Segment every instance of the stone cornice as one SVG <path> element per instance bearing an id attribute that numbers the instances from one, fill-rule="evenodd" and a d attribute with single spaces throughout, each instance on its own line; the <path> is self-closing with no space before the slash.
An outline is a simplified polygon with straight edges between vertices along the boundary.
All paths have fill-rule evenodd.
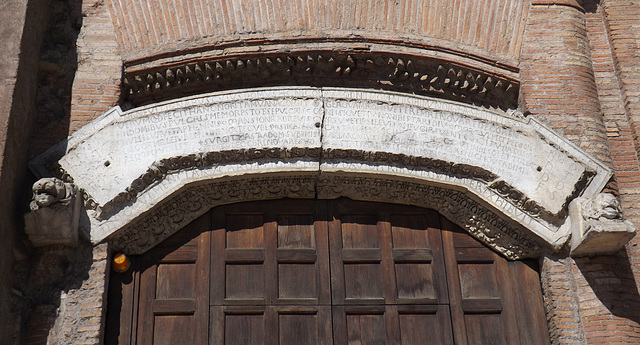
<path id="1" fill-rule="evenodd" d="M 517 106 L 519 91 L 519 82 L 508 73 L 502 75 L 480 68 L 424 56 L 396 53 L 352 52 L 346 53 L 319 50 L 293 53 L 255 53 L 237 54 L 233 57 L 217 57 L 194 59 L 186 63 L 174 63 L 156 67 L 148 66 L 143 69 L 133 69 L 126 72 L 123 80 L 124 98 L 136 105 L 149 103 L 197 93 L 252 87 L 286 85 L 333 86 L 368 87 L 408 92 L 418 94 L 437 96 L 472 104 L 492 107 L 513 108 Z"/>

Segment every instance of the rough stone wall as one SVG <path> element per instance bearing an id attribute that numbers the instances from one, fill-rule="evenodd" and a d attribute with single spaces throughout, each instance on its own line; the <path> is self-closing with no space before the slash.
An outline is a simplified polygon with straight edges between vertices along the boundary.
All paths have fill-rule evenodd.
<path id="1" fill-rule="evenodd" d="M 83 240 L 77 248 L 61 246 L 48 246 L 40 249 L 34 254 L 26 299 L 27 308 L 26 313 L 27 321 L 24 326 L 22 340 L 23 345 L 65 344 L 101 344 L 105 325 L 102 323 L 108 272 L 108 249 L 106 244 L 94 246 Z"/>
<path id="2" fill-rule="evenodd" d="M 103 1 L 57 0 L 53 7 L 54 11 L 52 17 L 56 22 L 51 26 L 48 38 L 58 41 L 58 44 L 46 44 L 41 54 L 41 75 L 39 89 L 40 108 L 38 114 L 36 129 L 31 142 L 31 155 L 40 153 L 65 138 L 71 133 L 111 108 L 119 102 L 122 62 L 109 13 Z"/>
<path id="3" fill-rule="evenodd" d="M 48 344 L 81 344 L 86 345 L 101 344 L 104 334 L 103 316 L 106 302 L 106 285 L 109 272 L 108 256 L 108 248 L 105 243 L 92 248 L 88 245 L 78 252 L 78 261 L 71 268 L 67 276 L 73 279 L 67 279 L 67 284 L 60 297 L 60 304 L 57 311 L 57 318 L 49 333 Z"/>
<path id="4" fill-rule="evenodd" d="M 119 99 L 122 62 L 108 11 L 103 1 L 58 0 L 53 3 L 50 27 L 47 36 L 47 41 L 40 54 L 40 75 L 38 87 L 39 107 L 30 149 L 31 155 L 38 154 L 65 138 L 71 133 L 117 104 Z M 22 343 L 31 345 L 48 344 L 101 344 L 103 336 L 104 295 L 108 271 L 108 250 L 106 245 L 93 246 L 84 240 L 78 248 L 49 246 L 32 250 L 29 278 L 25 285 L 22 336 Z"/>
<path id="5" fill-rule="evenodd" d="M 0 35 L 3 39 L 3 45 L 0 51 L 0 59 L 3 63 L 3 67 L 0 71 L 0 220 L 0 286 L 0 341 L 4 344 L 11 345 L 19 343 L 19 329 L 23 321 L 22 314 L 24 290 L 23 279 L 26 272 L 28 248 L 24 243 L 24 236 L 22 232 L 21 216 L 24 211 L 24 193 L 29 194 L 25 186 L 25 182 L 28 141 L 35 109 L 35 103 L 37 59 L 42 35 L 48 14 L 47 0 L 5 0 L 0 3 Z"/>

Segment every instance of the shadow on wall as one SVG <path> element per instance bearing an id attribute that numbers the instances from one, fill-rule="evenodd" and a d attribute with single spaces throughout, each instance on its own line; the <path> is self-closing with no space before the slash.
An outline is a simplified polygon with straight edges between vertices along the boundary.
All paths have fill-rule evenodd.
<path id="1" fill-rule="evenodd" d="M 581 3 L 586 13 L 596 13 L 600 2 L 602 0 L 583 0 L 577 2 Z"/>
<path id="2" fill-rule="evenodd" d="M 81 240 L 77 248 L 73 248 L 60 245 L 56 246 L 48 246 L 36 249 L 32 259 L 32 263 L 28 285 L 28 292 L 25 303 L 26 323 L 23 327 L 23 344 L 48 344 L 48 338 L 61 339 L 60 333 L 69 332 L 56 325 L 57 311 L 61 304 L 62 297 L 70 291 L 80 289 L 90 277 L 89 273 L 93 260 L 93 247 L 89 242 Z M 82 301 L 71 301 L 71 305 L 77 309 L 81 306 L 77 303 Z M 61 323 L 65 320 L 57 320 Z"/>
<path id="3" fill-rule="evenodd" d="M 622 249 L 617 253 L 613 255 L 607 255 L 592 257 L 576 258 L 575 261 L 577 266 L 598 299 L 614 316 L 630 320 L 638 324 L 636 327 L 640 327 L 640 296 L 631 267 L 626 249 Z M 590 316 L 586 316 L 585 320 L 588 324 Z M 594 322 L 599 322 L 602 320 L 594 320 Z M 594 315 L 596 318 L 601 315 Z"/>
<path id="4" fill-rule="evenodd" d="M 38 72 L 37 110 L 30 150 L 30 156 L 33 157 L 67 137 L 69 130 L 73 80 L 77 69 L 78 61 L 76 44 L 82 24 L 82 0 L 56 0 L 51 3 L 51 10 L 50 21 L 41 48 Z"/>
<path id="5" fill-rule="evenodd" d="M 82 0 L 52 0 L 50 4 L 49 20 L 41 47 L 38 65 L 37 106 L 30 143 L 29 156 L 33 157 L 67 137 L 69 130 L 73 80 L 78 66 L 77 41 L 82 24 Z M 13 265 L 16 276 L 16 290 L 23 291 L 24 301 L 22 308 L 23 322 L 21 331 L 23 344 L 45 344 L 54 324 L 62 293 L 80 287 L 83 280 L 87 279 L 92 262 L 92 246 L 82 241 L 77 249 L 61 246 L 48 246 L 31 249 L 29 255 L 24 255 Z M 26 178 L 23 195 L 27 196 L 36 178 L 32 174 Z M 29 200 L 19 200 L 23 213 L 27 213 Z"/>

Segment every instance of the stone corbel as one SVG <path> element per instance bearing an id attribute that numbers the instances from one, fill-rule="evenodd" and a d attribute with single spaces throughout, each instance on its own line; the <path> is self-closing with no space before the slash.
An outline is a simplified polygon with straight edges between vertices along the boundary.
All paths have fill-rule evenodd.
<path id="1" fill-rule="evenodd" d="M 635 236 L 636 231 L 634 225 L 629 221 L 622 220 L 620 204 L 614 195 L 607 193 L 601 193 L 592 198 L 577 198 L 570 204 L 569 209 L 571 224 L 571 231 L 572 235 L 571 244 L 571 256 L 575 257 L 592 255 L 609 254 L 616 252 Z"/>
<path id="2" fill-rule="evenodd" d="M 78 233 L 81 204 L 81 197 L 78 188 L 73 184 L 64 182 L 56 178 L 43 178 L 34 183 L 33 188 L 33 198 L 30 204 L 31 213 L 25 214 L 25 231 L 34 246 L 39 247 L 50 245 L 59 245 L 76 246 L 78 242 Z"/>

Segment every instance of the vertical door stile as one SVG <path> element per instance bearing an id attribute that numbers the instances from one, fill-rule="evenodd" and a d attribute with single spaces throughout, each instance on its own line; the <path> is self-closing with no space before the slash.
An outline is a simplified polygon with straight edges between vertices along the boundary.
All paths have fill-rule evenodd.
<path id="1" fill-rule="evenodd" d="M 502 318 L 504 323 L 505 337 L 508 345 L 520 345 L 520 341 L 518 331 L 516 308 L 516 302 L 514 292 L 515 283 L 514 278 L 509 271 L 508 263 L 504 260 L 502 260 L 495 254 L 497 259 L 495 262 L 498 277 L 500 281 L 499 285 L 501 294 L 502 306 Z"/>
<path id="2" fill-rule="evenodd" d="M 400 331 L 398 309 L 397 305 L 398 299 L 396 276 L 393 254 L 393 241 L 391 231 L 391 222 L 389 213 L 378 211 L 378 218 L 377 227 L 380 234 L 380 243 L 382 258 L 382 265 L 384 284 L 385 315 L 387 339 L 387 344 L 400 344 Z"/>
<path id="3" fill-rule="evenodd" d="M 329 227 L 327 201 L 323 200 L 316 200 L 314 203 L 314 226 L 316 237 L 317 266 L 319 279 L 318 280 L 318 289 L 319 293 L 318 300 L 318 305 L 323 306 L 330 307 L 332 303 L 331 286 L 331 270 L 330 266 L 331 258 L 329 248 Z"/>
<path id="4" fill-rule="evenodd" d="M 325 345 L 333 345 L 333 331 L 332 333 L 333 324 L 331 307 L 332 303 L 331 298 L 331 280 L 329 242 L 329 229 L 327 202 L 323 200 L 314 200 L 313 204 L 314 219 L 313 224 L 316 242 L 316 250 L 317 260 L 316 265 L 318 300 L 318 316 L 320 325 L 318 331 L 318 344 Z"/>
<path id="5" fill-rule="evenodd" d="M 137 339 L 136 344 L 139 345 L 149 345 L 153 344 L 154 323 L 153 306 L 153 302 L 155 298 L 156 278 L 157 265 L 149 265 L 141 274 L 140 283 L 141 286 L 139 302 L 138 325 Z M 144 262 L 148 260 L 143 260 Z"/>
<path id="6" fill-rule="evenodd" d="M 124 345 L 137 344 L 137 338 L 139 318 L 138 318 L 140 307 L 139 309 L 140 299 L 140 288 L 141 272 L 138 270 L 141 266 L 141 262 L 140 258 L 135 258 L 137 259 L 132 260 L 133 269 L 135 269 L 133 280 L 133 285 L 132 289 L 133 295 L 132 297 L 133 303 L 131 314 L 132 321 L 131 324 L 131 333 L 128 340 L 130 342 Z"/>
<path id="7" fill-rule="evenodd" d="M 440 305 L 449 305 L 450 300 L 447 279 L 447 273 L 444 254 L 444 248 L 442 230 L 439 214 L 432 210 L 428 210 L 426 214 L 427 220 L 427 229 L 432 252 L 432 263 L 433 275 L 435 279 L 435 287 L 437 295 L 437 303 Z"/>
<path id="8" fill-rule="evenodd" d="M 451 230 L 454 229 L 447 219 L 440 217 L 440 221 L 442 232 L 443 253 L 445 261 L 445 268 L 448 287 L 449 303 L 454 340 L 456 345 L 468 345 L 467 334 L 462 306 L 460 281 L 457 266 L 456 254 Z"/>
<path id="9" fill-rule="evenodd" d="M 338 216 L 337 204 L 326 200 L 327 210 L 330 268 L 330 277 L 331 281 L 330 285 L 332 306 L 331 311 L 334 344 L 339 345 L 347 344 L 347 329 L 344 304 L 345 302 L 345 296 L 344 289 L 336 288 L 344 286 L 344 271 L 342 263 L 342 253 L 340 221 Z"/>
<path id="10" fill-rule="evenodd" d="M 265 333 L 264 345 L 274 345 L 278 344 L 278 331 L 270 332 L 266 330 L 279 330 L 279 314 L 276 306 L 276 302 L 278 298 L 278 265 L 276 260 L 277 240 L 277 233 L 278 227 L 276 214 L 273 209 L 264 208 L 264 223 L 263 227 L 264 241 L 263 247 L 264 251 L 264 290 L 265 304 L 264 325 Z"/>
<path id="11" fill-rule="evenodd" d="M 210 284 L 209 300 L 210 306 L 210 317 L 209 344 L 216 345 L 222 345 L 224 342 L 224 315 L 223 304 L 225 288 L 225 259 L 224 250 L 225 236 L 224 215 L 220 208 L 211 211 L 211 218 L 212 222 L 210 239 L 211 249 Z"/>
<path id="12" fill-rule="evenodd" d="M 440 326 L 440 333 L 442 344 L 454 344 L 454 332 L 451 315 L 451 299 L 449 289 L 449 283 L 447 267 L 445 256 L 446 247 L 444 243 L 443 226 L 440 215 L 435 210 L 426 210 L 428 236 L 429 236 L 432 253 L 432 265 L 435 289 L 437 296 L 437 319 Z"/>
<path id="13" fill-rule="evenodd" d="M 196 265 L 196 293 L 195 330 L 196 328 L 195 341 L 198 344 L 208 344 L 210 316 L 210 287 L 211 243 L 211 231 L 212 225 L 210 216 L 204 218 L 204 219 L 201 226 L 204 228 L 198 238 L 198 249 Z"/>

